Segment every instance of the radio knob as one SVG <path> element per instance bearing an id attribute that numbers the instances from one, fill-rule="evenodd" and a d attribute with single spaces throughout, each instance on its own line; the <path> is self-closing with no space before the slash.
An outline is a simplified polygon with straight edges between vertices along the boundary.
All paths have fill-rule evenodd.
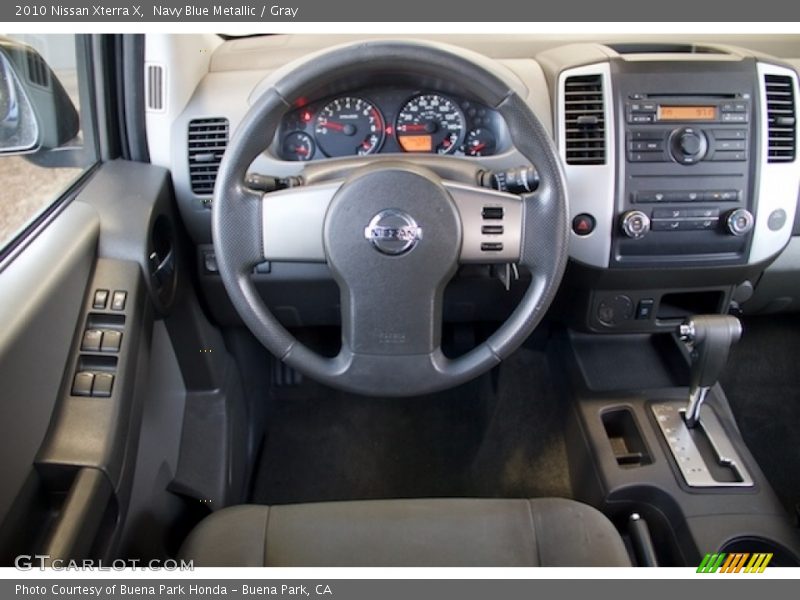
<path id="1" fill-rule="evenodd" d="M 675 130 L 672 134 L 670 147 L 673 158 L 678 162 L 685 164 L 693 164 L 703 159 L 707 153 L 708 147 L 708 142 L 705 135 L 702 131 L 689 127 Z"/>
<path id="2" fill-rule="evenodd" d="M 626 213 L 623 217 L 621 223 L 621 228 L 624 234 L 630 238 L 637 239 L 644 237 L 650 229 L 650 220 L 647 214 L 638 210 L 634 210 Z"/>
<path id="3" fill-rule="evenodd" d="M 754 217 L 748 210 L 741 208 L 733 210 L 729 213 L 725 221 L 728 232 L 733 235 L 737 236 L 741 236 L 746 234 L 752 230 L 754 225 Z"/>

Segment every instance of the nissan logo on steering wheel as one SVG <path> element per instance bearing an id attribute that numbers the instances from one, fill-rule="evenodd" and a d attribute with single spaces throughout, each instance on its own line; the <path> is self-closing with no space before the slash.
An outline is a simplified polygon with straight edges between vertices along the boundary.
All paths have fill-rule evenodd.
<path id="1" fill-rule="evenodd" d="M 375 215 L 363 232 L 365 237 L 378 251 L 388 255 L 399 255 L 410 251 L 422 237 L 422 230 L 410 215 L 398 209 L 386 209 Z"/>

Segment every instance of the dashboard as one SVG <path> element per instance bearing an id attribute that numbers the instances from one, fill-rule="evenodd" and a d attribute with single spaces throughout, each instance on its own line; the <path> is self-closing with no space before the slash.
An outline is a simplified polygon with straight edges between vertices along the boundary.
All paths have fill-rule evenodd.
<path id="1" fill-rule="evenodd" d="M 460 46 L 505 82 L 528 104 L 551 136 L 562 162 L 568 193 L 570 265 L 563 284 L 566 295 L 561 307 L 577 329 L 619 333 L 670 330 L 683 315 L 725 311 L 733 304 L 758 307 L 800 307 L 800 266 L 800 219 L 796 218 L 800 181 L 798 61 L 788 59 L 800 55 L 800 36 L 772 41 L 742 39 L 737 45 L 641 42 L 624 45 L 592 40 L 566 46 L 563 40 L 543 41 L 534 36 L 437 39 Z M 375 155 L 438 155 L 462 159 L 479 173 L 512 173 L 528 163 L 511 142 L 510 124 L 465 93 L 457 73 L 414 73 L 412 64 L 399 78 L 390 72 L 377 79 L 328 77 L 297 106 L 290 107 L 264 141 L 264 151 L 253 161 L 250 171 L 280 180 L 302 181 L 308 163 L 319 163 L 317 172 L 336 172 L 339 159 Z M 148 138 L 153 161 L 170 169 L 183 220 L 198 249 L 198 266 L 212 312 L 222 322 L 231 320 L 219 277 L 214 273 L 210 219 L 214 174 L 227 142 L 252 104 L 269 88 L 272 78 L 323 48 L 356 38 L 316 39 L 298 35 L 223 42 L 177 111 L 148 112 Z M 324 264 L 274 262 L 255 272 L 261 289 L 287 324 L 331 323 L 339 293 Z M 471 265 L 467 280 L 456 278 L 448 320 L 498 319 L 520 289 L 500 269 Z M 215 152 L 191 148 L 201 134 Z"/>
<path id="2" fill-rule="evenodd" d="M 502 152 L 510 146 L 506 126 L 496 111 L 478 102 L 460 96 L 429 89 L 402 87 L 371 87 L 324 98 L 295 109 L 284 116 L 272 148 L 278 158 L 289 161 L 309 161 L 341 157 L 391 153 L 422 153 L 476 157 L 489 156 Z"/>

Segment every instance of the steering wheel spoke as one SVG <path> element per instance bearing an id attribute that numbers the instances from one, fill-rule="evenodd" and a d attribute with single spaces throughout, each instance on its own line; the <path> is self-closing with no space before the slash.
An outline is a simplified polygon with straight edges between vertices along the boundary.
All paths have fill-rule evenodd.
<path id="1" fill-rule="evenodd" d="M 330 204 L 342 184 L 340 180 L 307 186 L 301 186 L 264 194 L 262 198 L 262 251 L 264 260 L 290 262 L 326 262 L 323 240 L 324 219 Z"/>
<path id="2" fill-rule="evenodd" d="M 444 186 L 451 195 L 459 213 L 462 227 L 462 243 L 459 258 L 461 264 L 488 263 L 516 263 L 520 259 L 524 209 L 523 202 L 519 196 L 490 189 L 449 182 L 445 182 Z"/>

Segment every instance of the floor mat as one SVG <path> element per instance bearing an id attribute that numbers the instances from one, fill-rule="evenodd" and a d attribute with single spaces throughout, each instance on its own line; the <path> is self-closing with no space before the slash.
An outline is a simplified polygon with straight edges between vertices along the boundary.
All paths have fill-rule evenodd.
<path id="1" fill-rule="evenodd" d="M 522 348 L 495 373 L 447 392 L 411 399 L 366 398 L 337 391 L 306 380 L 302 385 L 273 389 L 266 433 L 253 487 L 252 502 L 266 504 L 361 499 L 426 497 L 508 497 L 571 496 L 563 434 L 567 404 L 556 395 L 545 353 Z"/>
<path id="2" fill-rule="evenodd" d="M 746 318 L 743 322 L 743 338 L 734 348 L 726 371 L 722 378 L 722 384 L 745 440 L 767 478 L 788 510 L 793 512 L 800 501 L 800 401 L 800 315 L 771 315 Z"/>

